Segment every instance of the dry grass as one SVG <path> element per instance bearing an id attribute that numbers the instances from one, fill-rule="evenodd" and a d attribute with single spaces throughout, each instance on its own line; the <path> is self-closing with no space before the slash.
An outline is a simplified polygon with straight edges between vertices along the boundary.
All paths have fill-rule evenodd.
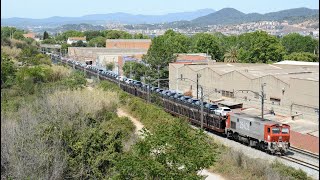
<path id="1" fill-rule="evenodd" d="M 61 138 L 61 131 L 59 128 L 64 127 L 63 124 L 69 124 L 82 118 L 84 119 L 89 114 L 99 114 L 100 111 L 106 110 L 115 112 L 118 104 L 118 98 L 116 93 L 103 91 L 98 89 L 89 90 L 84 89 L 73 91 L 59 91 L 41 98 L 37 98 L 32 102 L 28 101 L 22 102 L 20 107 L 17 111 L 13 111 L 1 113 L 1 170 L 2 178 L 7 177 L 14 177 L 18 179 L 63 179 L 62 175 L 66 165 L 65 152 L 63 148 L 63 144 Z"/>
<path id="2" fill-rule="evenodd" d="M 69 76 L 70 76 L 70 75 L 72 71 L 71 69 L 61 66 L 53 65 L 52 64 L 51 68 L 53 72 L 52 75 L 51 79 L 54 81 L 57 81 Z"/>
<path id="3" fill-rule="evenodd" d="M 6 54 L 10 56 L 9 57 L 17 58 L 21 52 L 21 49 L 14 47 L 11 48 L 10 46 L 1 46 L 1 51 Z"/>
<path id="4" fill-rule="evenodd" d="M 271 163 L 261 159 L 254 159 L 247 156 L 243 153 L 228 148 L 220 155 L 218 161 L 210 169 L 211 172 L 216 172 L 220 174 L 228 179 L 239 180 L 280 180 L 299 179 L 303 178 L 304 179 L 309 179 L 304 172 L 300 170 L 296 170 L 290 167 L 288 167 L 278 162 Z"/>

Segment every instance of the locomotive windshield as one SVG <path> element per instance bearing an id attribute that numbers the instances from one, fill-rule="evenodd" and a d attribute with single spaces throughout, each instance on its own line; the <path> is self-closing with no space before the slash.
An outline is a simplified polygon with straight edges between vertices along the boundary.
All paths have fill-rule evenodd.
<path id="1" fill-rule="evenodd" d="M 280 128 L 276 127 L 273 127 L 272 130 L 272 134 L 279 134 L 280 132 Z"/>
<path id="2" fill-rule="evenodd" d="M 289 128 L 287 128 L 283 127 L 282 130 L 282 134 L 289 134 Z"/>

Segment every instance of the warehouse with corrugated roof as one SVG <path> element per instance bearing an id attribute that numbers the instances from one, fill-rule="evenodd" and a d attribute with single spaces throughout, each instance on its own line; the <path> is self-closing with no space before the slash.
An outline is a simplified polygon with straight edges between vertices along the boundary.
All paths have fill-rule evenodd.
<path id="1" fill-rule="evenodd" d="M 256 93 L 261 94 L 262 89 L 261 85 L 265 83 L 264 89 L 265 95 L 265 110 L 273 110 L 277 113 L 295 116 L 301 115 L 305 119 L 318 120 L 319 100 L 319 66 L 316 64 L 312 65 L 308 64 L 269 64 L 223 63 L 214 63 L 209 65 L 197 64 L 183 64 L 171 63 L 169 66 L 169 88 L 184 93 L 190 90 L 195 98 L 197 94 L 197 74 L 200 74 L 200 78 L 198 79 L 199 85 L 203 87 L 203 92 L 205 101 L 217 102 L 225 100 L 243 103 L 246 106 L 261 108 L 261 98 Z M 250 90 L 248 91 L 241 91 L 243 90 Z"/>

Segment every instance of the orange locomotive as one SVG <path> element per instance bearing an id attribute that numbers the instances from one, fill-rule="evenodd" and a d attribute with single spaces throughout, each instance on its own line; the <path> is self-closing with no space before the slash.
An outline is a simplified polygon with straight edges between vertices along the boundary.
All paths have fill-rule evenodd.
<path id="1" fill-rule="evenodd" d="M 283 155 L 286 154 L 290 146 L 290 126 L 286 124 L 280 124 L 276 122 L 268 120 L 263 120 L 262 118 L 249 115 L 242 113 L 229 113 L 227 116 L 225 132 L 227 137 L 246 144 L 252 147 L 256 147 L 257 148 L 265 151 L 271 154 L 279 153 Z"/>

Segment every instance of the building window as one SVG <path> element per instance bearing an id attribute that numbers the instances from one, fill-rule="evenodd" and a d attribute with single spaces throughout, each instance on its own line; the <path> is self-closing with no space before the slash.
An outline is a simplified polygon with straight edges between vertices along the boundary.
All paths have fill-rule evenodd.
<path id="1" fill-rule="evenodd" d="M 233 98 L 234 98 L 234 92 L 228 91 L 226 91 L 222 90 L 222 96 Z"/>
<path id="2" fill-rule="evenodd" d="M 273 105 L 280 105 L 281 99 L 279 98 L 270 97 L 270 100 Z"/>
<path id="3" fill-rule="evenodd" d="M 222 96 L 225 96 L 225 91 L 224 90 L 220 91 L 222 92 Z"/>

